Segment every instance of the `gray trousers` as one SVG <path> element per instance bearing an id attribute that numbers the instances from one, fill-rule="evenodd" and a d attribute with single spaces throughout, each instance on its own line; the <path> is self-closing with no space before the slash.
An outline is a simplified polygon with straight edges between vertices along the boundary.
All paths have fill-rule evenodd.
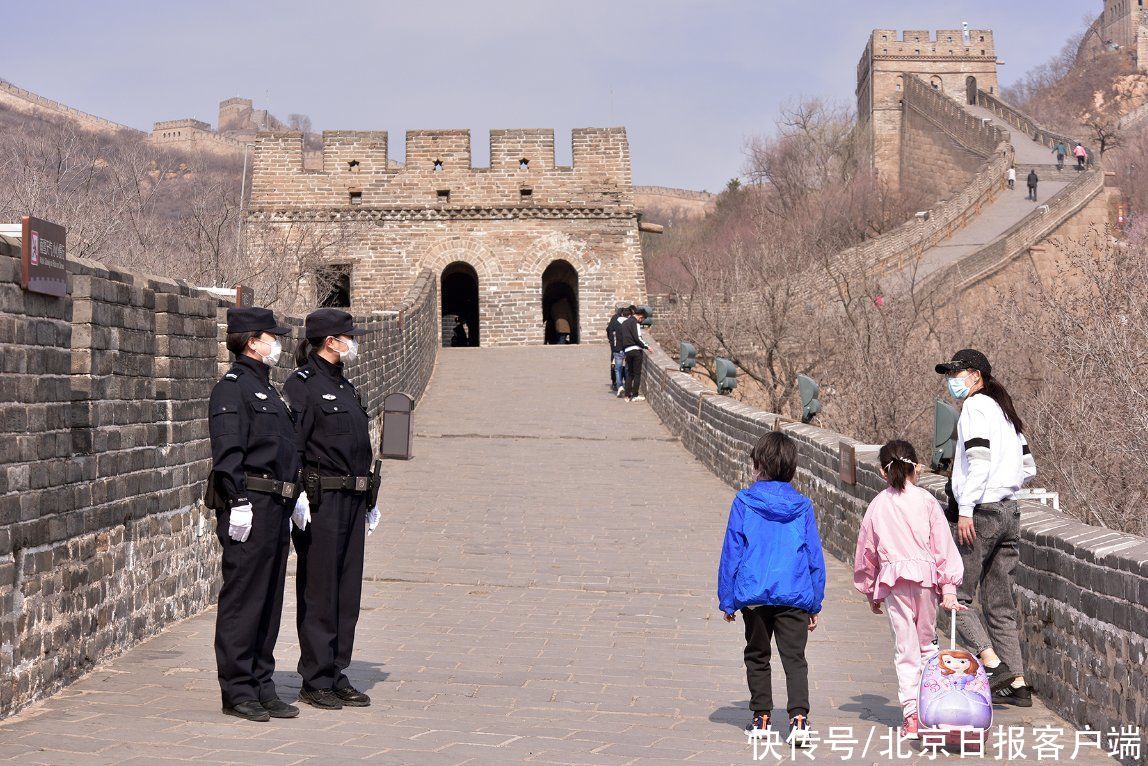
<path id="1" fill-rule="evenodd" d="M 963 581 L 957 592 L 958 602 L 970 608 L 979 593 L 979 611 L 972 609 L 958 613 L 957 626 L 963 642 L 967 648 L 978 654 L 986 649 L 993 649 L 1008 666 L 1011 672 L 1023 674 L 1023 662 L 1020 646 L 1018 615 L 1014 600 L 1015 572 L 1019 559 L 1020 527 L 1020 511 L 1015 499 L 977 505 L 973 517 L 976 539 L 972 546 L 958 543 L 964 567 Z M 950 524 L 954 540 L 958 540 L 956 524 Z"/>

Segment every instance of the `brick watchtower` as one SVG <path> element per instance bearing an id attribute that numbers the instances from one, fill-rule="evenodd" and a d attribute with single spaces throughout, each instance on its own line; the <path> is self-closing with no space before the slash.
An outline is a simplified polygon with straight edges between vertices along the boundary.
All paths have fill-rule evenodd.
<path id="1" fill-rule="evenodd" d="M 408 131 L 404 165 L 389 161 L 387 132 L 328 131 L 323 133 L 322 171 L 303 169 L 303 136 L 298 133 L 259 133 L 256 143 L 248 229 L 248 246 L 308 236 L 334 244 L 324 250 L 322 269 L 337 271 L 341 287 L 332 293 L 319 278 L 315 302 L 348 304 L 357 311 L 384 310 L 397 305 L 423 269 L 431 269 L 438 278 L 445 337 L 461 322 L 466 345 L 538 344 L 553 338 L 557 319 L 565 318 L 577 343 L 581 334 L 599 340 L 616 301 L 644 301 L 645 289 L 627 138 L 624 128 L 574 129 L 571 167 L 556 165 L 553 130 L 497 130 L 490 133 L 490 167 L 472 168 L 470 134 L 466 130 Z"/>
<path id="2" fill-rule="evenodd" d="M 912 73 L 948 96 L 963 103 L 974 103 L 977 88 L 993 94 L 998 92 L 997 63 L 992 30 L 940 30 L 933 36 L 929 31 L 905 31 L 899 35 L 895 30 L 879 29 L 873 31 L 857 67 L 857 111 L 859 121 L 868 126 L 872 139 L 873 162 L 882 178 L 892 186 L 897 186 L 901 159 L 901 102 L 905 76 Z"/>

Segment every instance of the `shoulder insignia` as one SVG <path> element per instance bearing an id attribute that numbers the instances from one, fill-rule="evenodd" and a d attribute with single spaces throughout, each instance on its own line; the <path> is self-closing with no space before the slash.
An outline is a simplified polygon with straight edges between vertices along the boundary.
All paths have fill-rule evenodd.
<path id="1" fill-rule="evenodd" d="M 255 392 L 255 396 L 260 399 L 265 401 L 268 397 L 267 395 L 261 392 Z"/>
<path id="2" fill-rule="evenodd" d="M 299 378 L 305 381 L 309 379 L 313 374 L 313 370 L 306 368 L 302 368 L 295 371 L 295 375 Z"/>
<path id="3" fill-rule="evenodd" d="M 322 398 L 326 400 L 334 400 L 338 397 L 332 394 L 324 394 L 323 393 Z"/>
<path id="4" fill-rule="evenodd" d="M 224 378 L 230 380 L 237 380 L 239 376 L 239 373 L 229 372 L 225 374 Z"/>

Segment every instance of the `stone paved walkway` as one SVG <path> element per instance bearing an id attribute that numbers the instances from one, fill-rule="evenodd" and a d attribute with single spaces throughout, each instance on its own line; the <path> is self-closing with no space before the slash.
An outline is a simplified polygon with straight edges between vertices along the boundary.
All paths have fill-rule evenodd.
<path id="1" fill-rule="evenodd" d="M 504 350 L 445 349 L 429 391 L 416 413 L 415 461 L 387 463 L 383 495 L 384 521 L 368 542 L 368 580 L 351 678 L 376 701 L 372 708 L 322 712 L 304 706 L 300 719 L 253 724 L 221 716 L 211 648 L 214 610 L 174 626 L 51 698 L 0 725 L 0 758 L 23 764 L 338 764 L 358 762 L 385 764 L 745 764 L 754 756 L 740 730 L 747 721 L 740 625 L 720 621 L 714 591 L 716 562 L 731 492 L 672 440 L 646 405 L 614 399 L 606 391 L 606 352 L 600 347 L 548 347 Z M 816 727 L 853 726 L 864 744 L 871 727 L 893 725 L 898 719 L 887 618 L 872 615 L 852 589 L 850 570 L 832 559 L 823 622 L 809 644 Z M 298 692 L 293 613 L 286 614 L 278 653 L 282 696 Z M 1067 726 L 1039 705 L 1028 711 L 1000 711 L 996 724 Z M 848 763 L 884 763 L 876 738 L 865 758 L 858 753 Z M 842 763 L 824 747 L 810 763 Z"/>

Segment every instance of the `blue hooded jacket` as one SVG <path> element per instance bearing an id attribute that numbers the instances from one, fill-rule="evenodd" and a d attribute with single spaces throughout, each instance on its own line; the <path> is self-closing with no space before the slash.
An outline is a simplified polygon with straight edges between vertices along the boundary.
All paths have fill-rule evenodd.
<path id="1" fill-rule="evenodd" d="M 737 494 L 731 508 L 718 573 L 719 609 L 730 614 L 748 605 L 790 606 L 814 614 L 821 612 L 825 586 L 825 562 L 811 501 L 787 482 L 759 481 Z"/>

